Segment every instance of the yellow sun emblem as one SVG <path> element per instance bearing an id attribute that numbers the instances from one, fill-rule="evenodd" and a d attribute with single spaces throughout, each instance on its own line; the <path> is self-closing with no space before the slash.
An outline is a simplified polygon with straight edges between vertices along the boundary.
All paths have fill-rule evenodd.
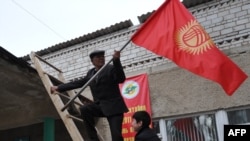
<path id="1" fill-rule="evenodd" d="M 202 53 L 215 46 L 213 42 L 209 36 L 200 25 L 196 20 L 191 20 L 191 21 L 177 31 L 176 38 L 176 42 L 178 47 L 182 50 L 190 54 L 197 55 Z"/>

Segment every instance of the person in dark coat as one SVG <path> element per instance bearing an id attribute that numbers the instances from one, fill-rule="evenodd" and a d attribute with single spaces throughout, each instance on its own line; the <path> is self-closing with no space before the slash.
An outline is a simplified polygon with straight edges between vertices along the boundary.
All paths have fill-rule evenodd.
<path id="1" fill-rule="evenodd" d="M 112 141 L 123 141 L 122 132 L 122 128 L 123 114 L 129 111 L 121 95 L 119 87 L 119 83 L 123 83 L 126 78 L 123 68 L 120 61 L 120 51 L 114 51 L 113 58 L 113 64 L 109 64 L 102 69 L 98 74 L 89 84 L 93 99 L 94 102 L 90 104 L 84 105 L 80 107 L 81 115 L 84 121 L 84 125 L 87 129 L 86 130 L 91 141 L 99 141 L 96 129 L 95 128 L 95 122 L 94 117 L 106 117 L 108 121 L 110 128 L 112 139 Z M 105 62 L 105 56 L 104 58 L 105 51 L 101 50 L 97 50 L 92 52 L 89 56 L 94 67 L 87 72 L 86 76 L 79 80 L 71 82 L 57 86 L 51 86 L 51 92 L 54 93 L 55 91 L 62 92 L 82 87 L 83 85 L 87 83 L 98 70 L 104 66 Z"/>
<path id="2" fill-rule="evenodd" d="M 136 133 L 135 137 L 135 141 L 160 141 L 160 139 L 154 130 L 149 127 L 150 126 L 151 120 L 149 113 L 145 111 L 138 111 L 134 113 L 132 117 L 132 121 L 131 125 Z"/>

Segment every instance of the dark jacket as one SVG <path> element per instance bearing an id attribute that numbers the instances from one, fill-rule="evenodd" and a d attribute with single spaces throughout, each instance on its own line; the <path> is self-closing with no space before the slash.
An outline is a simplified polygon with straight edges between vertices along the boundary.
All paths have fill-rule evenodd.
<path id="1" fill-rule="evenodd" d="M 123 113 L 128 111 L 128 109 L 121 95 L 119 87 L 119 83 L 121 83 L 125 81 L 126 77 L 119 59 L 115 59 L 117 60 L 113 60 L 113 65 L 109 64 L 101 71 L 89 85 L 93 96 L 94 102 L 96 104 L 100 105 L 100 107 L 104 115 L 108 116 Z M 95 73 L 95 68 L 93 68 L 88 71 L 86 76 L 82 79 L 64 84 L 58 86 L 58 91 L 61 92 L 65 91 L 82 87 Z"/>
<path id="2" fill-rule="evenodd" d="M 143 129 L 139 130 L 135 136 L 135 141 L 161 141 L 157 135 L 154 131 L 153 129 L 149 128 L 141 128 Z"/>

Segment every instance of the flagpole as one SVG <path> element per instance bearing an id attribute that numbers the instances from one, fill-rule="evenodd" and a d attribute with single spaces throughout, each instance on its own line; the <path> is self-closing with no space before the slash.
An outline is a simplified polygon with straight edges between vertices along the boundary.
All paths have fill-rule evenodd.
<path id="1" fill-rule="evenodd" d="M 94 80 L 97 75 L 109 64 L 112 62 L 113 58 L 111 58 L 111 60 L 101 67 L 89 80 L 89 82 L 88 80 L 78 93 L 67 102 L 61 110 L 62 111 L 64 111 L 69 105 L 70 104 L 80 95 L 89 84 L 90 83 Z M 120 52 L 130 43 L 131 39 L 128 41 L 127 41 L 125 45 L 119 50 Z"/>

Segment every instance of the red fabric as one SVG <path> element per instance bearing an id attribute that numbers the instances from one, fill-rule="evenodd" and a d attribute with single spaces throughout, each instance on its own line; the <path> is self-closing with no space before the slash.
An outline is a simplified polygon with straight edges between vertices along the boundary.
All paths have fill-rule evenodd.
<path id="1" fill-rule="evenodd" d="M 124 139 L 124 141 L 130 141 L 134 140 L 135 133 L 131 125 L 132 120 L 132 116 L 135 112 L 145 110 L 151 115 L 152 114 L 151 107 L 150 97 L 148 83 L 148 78 L 147 74 L 142 74 L 134 76 L 127 78 L 126 78 L 125 82 L 119 85 L 121 93 L 126 104 L 130 112 L 124 113 L 124 115 L 122 127 L 122 132 Z"/>
<path id="2" fill-rule="evenodd" d="M 231 96 L 235 91 L 244 81 L 248 77 L 240 68 L 218 49 L 209 36 L 202 27 L 192 15 L 184 6 L 179 0 L 166 0 L 149 18 L 143 25 L 131 38 L 132 42 L 139 46 L 143 47 L 159 55 L 167 58 L 173 61 L 179 66 L 188 70 L 196 74 L 219 83 L 227 94 Z"/>

